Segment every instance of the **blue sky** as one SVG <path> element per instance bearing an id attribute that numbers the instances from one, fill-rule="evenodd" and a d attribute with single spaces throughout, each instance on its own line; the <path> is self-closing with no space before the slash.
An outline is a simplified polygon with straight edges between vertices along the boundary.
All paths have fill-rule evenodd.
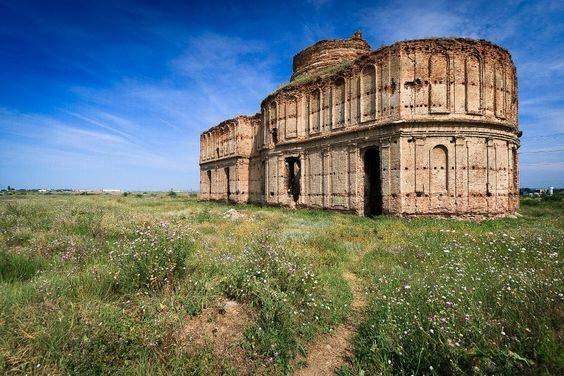
<path id="1" fill-rule="evenodd" d="M 198 189 L 198 133 L 222 120 L 238 114 L 252 114 L 258 111 L 260 101 L 280 84 L 288 80 L 291 73 L 291 58 L 299 50 L 320 39 L 349 37 L 358 28 L 374 48 L 399 40 L 433 36 L 461 36 L 487 39 L 500 44 L 511 52 L 518 69 L 520 97 L 520 125 L 523 132 L 521 152 L 521 186 L 564 186 L 564 2 L 560 1 L 415 1 L 353 2 L 324 0 L 296 2 L 174 1 L 53 1 L 0 0 L 0 188 L 9 185 L 21 188 L 59 187 L 82 188 L 119 188 L 129 190 Z"/>

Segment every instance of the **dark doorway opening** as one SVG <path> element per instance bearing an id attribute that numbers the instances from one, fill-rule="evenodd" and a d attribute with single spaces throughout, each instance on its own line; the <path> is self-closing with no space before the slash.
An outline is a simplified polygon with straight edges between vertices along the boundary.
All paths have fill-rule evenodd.
<path id="1" fill-rule="evenodd" d="M 261 161 L 261 170 L 260 175 L 261 179 L 260 186 L 260 190 L 261 200 L 265 200 L 266 186 L 266 163 L 263 159 L 263 161 Z"/>
<path id="2" fill-rule="evenodd" d="M 230 201 L 230 176 L 229 167 L 227 167 L 223 170 L 225 170 L 226 184 L 226 191 L 227 201 Z"/>
<path id="3" fill-rule="evenodd" d="M 212 192 L 212 177 L 211 170 L 208 170 L 207 173 L 208 182 L 209 184 L 208 195 L 211 196 Z"/>
<path id="4" fill-rule="evenodd" d="M 365 216 L 373 216 L 382 214 L 382 191 L 380 157 L 379 148 L 367 148 L 364 154 L 365 189 Z"/>
<path id="5" fill-rule="evenodd" d="M 288 181 L 288 194 L 292 197 L 293 201 L 297 203 L 301 192 L 300 182 L 301 172 L 301 168 L 300 159 L 297 157 L 287 157 L 286 160 L 287 171 Z"/>

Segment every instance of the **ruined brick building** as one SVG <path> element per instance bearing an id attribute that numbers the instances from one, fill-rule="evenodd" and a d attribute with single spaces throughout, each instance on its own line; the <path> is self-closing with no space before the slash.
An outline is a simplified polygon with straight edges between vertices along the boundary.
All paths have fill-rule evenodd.
<path id="1" fill-rule="evenodd" d="M 509 52 L 485 40 L 457 39 L 430 39 L 403 41 L 375 50 L 357 33 L 349 39 L 320 41 L 294 55 L 291 81 L 268 96 L 261 102 L 261 112 L 253 116 L 241 116 L 225 121 L 203 133 L 200 140 L 200 199 L 223 200 L 351 211 L 364 216 L 383 213 L 409 215 L 431 214 L 444 215 L 497 215 L 515 212 L 518 206 L 518 155 L 519 139 L 516 71 Z"/>

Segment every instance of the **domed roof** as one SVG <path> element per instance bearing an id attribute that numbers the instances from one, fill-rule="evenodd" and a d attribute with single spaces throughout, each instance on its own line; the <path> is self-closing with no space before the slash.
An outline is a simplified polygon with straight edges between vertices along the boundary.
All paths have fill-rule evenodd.
<path id="1" fill-rule="evenodd" d="M 371 47 L 362 37 L 361 32 L 355 32 L 350 38 L 346 39 L 323 40 L 319 41 L 296 54 L 293 59 L 293 72 L 291 80 L 293 81 L 300 78 L 316 74 L 321 74 L 330 67 L 335 66 L 341 63 L 354 60 L 357 57 L 370 51 Z"/>

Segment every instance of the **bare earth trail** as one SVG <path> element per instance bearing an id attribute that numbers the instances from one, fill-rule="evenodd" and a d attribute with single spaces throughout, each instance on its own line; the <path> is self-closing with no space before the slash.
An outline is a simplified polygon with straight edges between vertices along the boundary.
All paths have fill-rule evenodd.
<path id="1" fill-rule="evenodd" d="M 366 302 L 360 279 L 356 275 L 349 271 L 345 271 L 343 276 L 349 284 L 353 297 L 351 304 L 351 313 L 347 321 L 336 328 L 330 333 L 320 335 L 312 341 L 310 346 L 307 351 L 306 366 L 296 371 L 293 375 L 304 376 L 331 375 L 352 355 L 351 342 L 356 330 L 359 318 L 366 304 Z"/>

